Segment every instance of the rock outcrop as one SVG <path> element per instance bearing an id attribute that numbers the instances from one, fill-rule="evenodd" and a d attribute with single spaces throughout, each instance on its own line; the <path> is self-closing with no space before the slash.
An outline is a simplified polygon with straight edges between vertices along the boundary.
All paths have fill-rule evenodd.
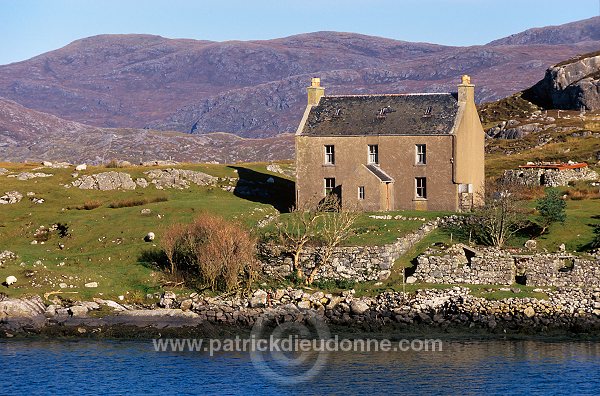
<path id="1" fill-rule="evenodd" d="M 17 191 L 8 191 L 10 192 L 6 192 L 3 196 L 0 196 L 0 204 L 13 204 L 17 203 L 21 201 L 23 197 L 23 195 Z"/>
<path id="2" fill-rule="evenodd" d="M 586 54 L 558 64 L 548 69 L 543 80 L 524 92 L 523 98 L 545 108 L 550 108 L 570 110 L 578 110 L 582 108 L 593 111 L 600 109 L 600 52 Z"/>
<path id="3" fill-rule="evenodd" d="M 110 171 L 93 175 L 85 175 L 71 183 L 72 185 L 81 189 L 112 190 L 116 190 L 120 189 L 125 190 L 132 190 L 136 188 L 136 183 L 134 182 L 129 174 L 121 172 Z"/>
<path id="4" fill-rule="evenodd" d="M 202 172 L 188 170 L 168 168 L 170 169 L 163 169 L 151 170 L 143 173 L 151 179 L 151 183 L 154 184 L 157 189 L 171 188 L 184 189 L 189 187 L 191 182 L 199 186 L 213 185 L 217 183 L 218 179 L 215 177 Z"/>

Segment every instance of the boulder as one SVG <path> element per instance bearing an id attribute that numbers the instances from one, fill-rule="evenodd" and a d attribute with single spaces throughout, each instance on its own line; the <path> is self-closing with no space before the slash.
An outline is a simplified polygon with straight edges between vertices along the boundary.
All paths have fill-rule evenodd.
<path id="1" fill-rule="evenodd" d="M 85 283 L 85 285 L 84 286 L 88 288 L 96 288 L 98 287 L 98 283 L 96 282 L 88 282 L 90 283 Z"/>
<path id="2" fill-rule="evenodd" d="M 369 305 L 363 301 L 359 300 L 353 300 L 350 306 L 351 310 L 352 313 L 355 314 L 359 315 L 363 314 L 369 309 Z"/>
<path id="3" fill-rule="evenodd" d="M 129 174 L 121 172 L 109 171 L 111 172 L 105 172 L 92 175 L 85 175 L 76 180 L 71 183 L 74 187 L 81 189 L 92 189 L 105 191 L 116 190 L 134 190 L 136 187 L 136 183 L 134 182 Z"/>
<path id="4" fill-rule="evenodd" d="M 17 191 L 9 191 L 4 194 L 4 195 L 0 197 L 0 204 L 13 204 L 17 203 L 21 201 L 23 197 L 23 195 Z"/>
<path id="5" fill-rule="evenodd" d="M 531 307 L 527 307 L 524 311 L 525 316 L 529 318 L 533 317 L 535 314 L 535 310 Z"/>
<path id="6" fill-rule="evenodd" d="M 537 247 L 537 242 L 534 240 L 527 240 L 524 245 L 527 249 L 531 250 L 535 250 Z"/>
<path id="7" fill-rule="evenodd" d="M 250 307 L 253 308 L 262 307 L 266 306 L 267 300 L 267 295 L 268 295 L 266 291 L 260 289 L 256 291 L 255 291 L 252 297 L 250 298 L 249 303 Z"/>
<path id="8" fill-rule="evenodd" d="M 74 317 L 84 317 L 87 315 L 88 309 L 87 307 L 79 305 L 75 306 L 73 306 L 69 308 L 69 315 L 73 316 Z"/>
<path id="9" fill-rule="evenodd" d="M 87 169 L 87 165 L 85 164 L 80 164 L 75 167 L 75 170 L 79 172 L 79 171 L 83 171 Z"/>

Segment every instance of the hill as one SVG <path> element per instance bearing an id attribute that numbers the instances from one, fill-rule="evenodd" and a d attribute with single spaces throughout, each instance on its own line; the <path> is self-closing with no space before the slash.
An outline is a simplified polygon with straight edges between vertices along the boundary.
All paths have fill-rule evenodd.
<path id="1" fill-rule="evenodd" d="M 143 35 L 101 35 L 78 40 L 64 47 L 21 62 L 0 66 L 0 95 L 32 109 L 52 114 L 68 120 L 101 127 L 142 128 L 146 127 L 199 134 L 224 131 L 247 137 L 261 137 L 295 130 L 305 105 L 305 88 L 311 76 L 320 75 L 328 93 L 453 91 L 461 74 L 470 73 L 478 87 L 478 101 L 488 101 L 498 99 L 532 85 L 549 65 L 577 54 L 597 50 L 599 43 L 592 28 L 585 34 L 575 34 L 580 24 L 547 28 L 562 32 L 557 39 L 513 45 L 513 41 L 492 43 L 484 46 L 452 47 L 423 43 L 413 43 L 350 33 L 318 32 L 271 40 L 214 42 Z M 583 23 L 591 25 L 597 18 Z"/>
<path id="2" fill-rule="evenodd" d="M 144 129 L 110 128 L 99 128 L 61 119 L 55 116 L 28 109 L 12 101 L 0 98 L 0 157 L 5 161 L 35 161 L 50 160 L 97 164 L 107 162 L 114 158 L 133 162 L 170 159 L 179 161 L 233 163 L 241 161 L 250 161 L 288 159 L 293 157 L 293 135 L 287 134 L 265 139 L 247 139 L 226 133 L 212 133 L 200 136 L 173 132 L 154 131 Z"/>
<path id="3" fill-rule="evenodd" d="M 557 26 L 551 26 L 529 29 L 523 32 L 490 42 L 489 45 L 520 45 L 543 44 L 551 44 L 551 45 L 590 41 L 600 41 L 600 16 Z"/>

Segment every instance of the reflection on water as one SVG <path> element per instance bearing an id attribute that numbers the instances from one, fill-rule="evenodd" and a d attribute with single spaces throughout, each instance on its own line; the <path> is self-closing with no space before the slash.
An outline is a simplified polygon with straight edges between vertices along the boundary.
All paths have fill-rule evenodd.
<path id="1" fill-rule="evenodd" d="M 256 371 L 247 353 L 219 353 L 211 358 L 207 353 L 193 352 L 155 352 L 151 341 L 89 341 L 1 340 L 0 345 L 0 361 L 3 384 L 1 394 L 210 394 L 449 394 L 596 394 L 600 381 L 600 345 L 592 342 L 494 341 L 445 341 L 443 352 L 384 352 L 375 353 L 339 352 L 331 353 L 323 371 L 309 384 L 290 386 L 269 382 Z M 290 367 L 289 370 L 298 370 L 302 367 Z"/>

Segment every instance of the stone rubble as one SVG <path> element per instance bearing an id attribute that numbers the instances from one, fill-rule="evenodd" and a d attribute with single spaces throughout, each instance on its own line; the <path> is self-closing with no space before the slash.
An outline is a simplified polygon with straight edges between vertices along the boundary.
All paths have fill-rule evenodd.
<path id="1" fill-rule="evenodd" d="M 17 178 L 17 180 L 23 181 L 32 179 L 37 178 L 44 178 L 53 176 L 53 174 L 51 174 L 40 172 L 33 173 L 31 172 L 22 172 L 16 175 L 8 175 L 7 177 Z"/>

